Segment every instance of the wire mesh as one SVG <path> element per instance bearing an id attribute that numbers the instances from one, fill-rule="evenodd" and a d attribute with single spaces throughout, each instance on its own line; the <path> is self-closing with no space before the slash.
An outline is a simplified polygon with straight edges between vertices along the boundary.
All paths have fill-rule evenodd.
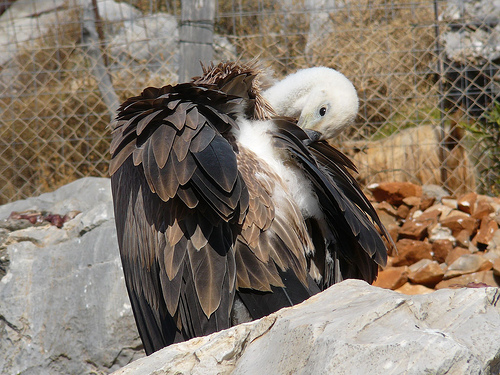
<path id="1" fill-rule="evenodd" d="M 499 195 L 500 173 L 493 144 L 483 141 L 489 132 L 499 132 L 498 125 L 487 120 L 498 97 L 498 72 L 500 57 L 500 8 L 485 1 L 363 0 L 218 0 L 215 22 L 214 60 L 259 59 L 279 78 L 303 67 L 322 65 L 338 69 L 354 82 L 360 98 L 360 113 L 353 127 L 332 141 L 353 158 L 359 168 L 359 179 L 364 184 L 394 180 L 443 185 L 455 196 L 472 190 Z M 19 0 L 0 2 L 0 169 L 0 203 L 39 194 L 84 176 L 106 176 L 110 136 L 108 126 L 116 104 L 148 87 L 177 83 L 180 1 L 132 0 L 119 2 L 111 0 Z"/>

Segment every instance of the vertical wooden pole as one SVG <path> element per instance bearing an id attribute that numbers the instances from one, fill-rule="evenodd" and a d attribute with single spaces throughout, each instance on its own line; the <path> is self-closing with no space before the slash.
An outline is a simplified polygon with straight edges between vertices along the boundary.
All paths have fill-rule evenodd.
<path id="1" fill-rule="evenodd" d="M 215 13 L 215 0 L 182 0 L 180 32 L 179 38 L 180 42 L 179 77 L 179 82 L 184 82 L 188 80 L 192 77 L 202 73 L 200 62 L 207 64 L 213 59 L 213 36 Z"/>

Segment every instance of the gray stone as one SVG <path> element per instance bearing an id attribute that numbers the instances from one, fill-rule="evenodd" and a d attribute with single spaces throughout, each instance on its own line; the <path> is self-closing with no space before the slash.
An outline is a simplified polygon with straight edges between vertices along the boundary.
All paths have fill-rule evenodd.
<path id="1" fill-rule="evenodd" d="M 440 19 L 449 22 L 462 23 L 465 25 L 458 30 L 453 30 L 447 31 L 442 34 L 440 39 L 444 46 L 446 56 L 452 61 L 465 64 L 469 63 L 482 64 L 497 60 L 500 56 L 500 25 L 497 24 L 500 20 L 500 1 L 496 0 L 447 0 L 443 10 L 440 15 Z"/>
<path id="2" fill-rule="evenodd" d="M 28 1 L 14 2 L 0 17 L 0 46 L 3 50 L 0 54 L 0 67 L 17 55 L 23 48 L 31 45 L 37 39 L 46 34 L 57 21 L 58 17 L 62 19 L 68 18 L 68 12 L 60 9 L 64 7 L 65 0 L 26 0 Z"/>
<path id="3" fill-rule="evenodd" d="M 132 60 L 142 61 L 148 63 L 154 60 L 166 59 L 157 48 L 167 51 L 175 49 L 178 42 L 178 35 L 177 22 L 175 16 L 164 13 L 157 13 L 140 17 L 128 23 L 120 31 L 110 42 L 111 48 L 111 54 L 119 56 L 125 54 Z"/>
<path id="4" fill-rule="evenodd" d="M 102 374 L 115 370 L 144 355 L 124 283 L 114 224 L 109 178 L 86 178 L 74 182 L 50 193 L 5 205 L 0 208 L 0 219 L 8 217 L 11 211 L 22 211 L 28 209 L 46 210 L 62 214 L 75 209 L 82 212 L 60 229 L 54 226 L 34 226 L 8 233 L 5 249 L 9 262 L 0 284 L 0 374 Z"/>
<path id="5" fill-rule="evenodd" d="M 125 22 L 136 19 L 141 16 L 141 12 L 136 8 L 126 3 L 122 2 L 117 2 L 113 0 L 99 0 L 97 3 L 98 7 L 99 15 L 101 19 L 109 22 Z M 80 0 L 82 4 L 86 2 L 84 0 Z"/>
<path id="6" fill-rule="evenodd" d="M 89 177 L 77 180 L 62 187 L 53 192 L 43 194 L 39 196 L 17 201 L 0 206 L 0 220 L 8 218 L 12 211 L 25 211 L 30 209 L 43 211 L 42 210 L 63 214 L 73 210 L 84 212 L 88 211 L 98 205 L 104 204 L 104 209 L 113 217 L 113 208 L 111 200 L 111 191 L 109 179 L 103 178 Z"/>
<path id="7" fill-rule="evenodd" d="M 100 18 L 104 21 L 107 50 L 113 62 L 109 67 L 109 71 L 115 80 L 139 80 L 138 85 L 152 85 L 152 81 L 166 84 L 178 82 L 179 32 L 176 17 L 166 13 L 144 14 L 138 9 L 128 4 L 111 0 L 97 0 Z M 85 12 L 75 12 L 79 7 L 84 8 L 91 6 L 91 0 L 27 0 L 14 2 L 0 18 L 0 64 L 2 68 L 0 75 L 0 86 L 12 91 L 21 90 L 26 86 L 22 75 L 24 62 L 17 61 L 20 53 L 34 49 L 39 49 L 37 43 L 55 27 L 63 27 L 60 21 L 77 23 L 86 21 Z M 214 34 L 214 61 L 233 60 L 237 58 L 236 47 L 225 37 Z M 74 54 L 80 53 L 78 48 Z M 77 15 L 83 15 L 78 20 Z"/>
<path id="8" fill-rule="evenodd" d="M 214 334 L 169 347 L 137 361 L 114 373 L 115 375 L 178 374 L 375 374 L 498 374 L 500 370 L 500 290 L 496 288 L 442 290 L 425 295 L 407 296 L 391 291 L 371 286 L 360 280 L 346 280 L 294 307 L 282 310 L 260 320 L 248 323 Z"/>
<path id="9" fill-rule="evenodd" d="M 427 184 L 422 186 L 422 195 L 432 198 L 435 198 L 437 202 L 441 202 L 441 198 L 449 196 L 449 193 L 442 187 L 437 185 L 431 184 Z"/>
<path id="10" fill-rule="evenodd" d="M 432 243 L 439 240 L 446 240 L 451 241 L 454 245 L 456 241 L 456 240 L 452 233 L 451 229 L 446 227 L 442 227 L 439 223 L 430 231 L 428 239 Z"/>
<path id="11" fill-rule="evenodd" d="M 0 45 L 3 51 L 0 55 L 0 65 L 3 65 L 14 57 L 27 46 L 35 42 L 46 34 L 61 20 L 68 20 L 71 16 L 71 12 L 68 8 L 87 5 L 92 0 L 75 0 L 71 1 L 63 0 L 26 0 L 19 2 L 14 2 L 0 17 Z M 121 22 L 136 18 L 141 14 L 139 10 L 125 3 L 118 3 L 112 0 L 100 0 L 97 3 L 100 16 L 104 21 Z"/>
<path id="12" fill-rule="evenodd" d="M 444 275 L 444 279 L 447 279 L 462 275 L 485 270 L 492 268 L 492 262 L 488 259 L 478 254 L 464 254 L 450 264 L 446 271 Z"/>

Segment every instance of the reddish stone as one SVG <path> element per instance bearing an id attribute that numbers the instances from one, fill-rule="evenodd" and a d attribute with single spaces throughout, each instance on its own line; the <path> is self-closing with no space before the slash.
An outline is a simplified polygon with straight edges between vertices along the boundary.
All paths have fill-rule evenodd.
<path id="1" fill-rule="evenodd" d="M 487 285 L 487 286 L 496 287 L 500 286 L 497 283 L 492 270 L 477 272 L 456 277 L 442 281 L 435 286 L 435 289 L 450 288 L 461 288 L 466 287 L 472 283 L 479 284 L 479 283 Z"/>
<path id="2" fill-rule="evenodd" d="M 457 207 L 457 200 L 453 198 L 442 198 L 441 201 L 442 204 L 449 207 L 453 209 L 456 209 Z"/>
<path id="3" fill-rule="evenodd" d="M 396 243 L 398 239 L 398 235 L 400 227 L 398 225 L 394 224 L 386 227 L 386 228 L 394 243 Z"/>
<path id="4" fill-rule="evenodd" d="M 372 193 L 375 199 L 379 202 L 386 201 L 395 206 L 399 206 L 403 201 L 404 198 L 413 196 L 418 197 L 422 196 L 422 190 L 421 186 L 416 185 L 409 182 L 386 182 L 384 183 L 378 183 L 368 186 L 368 188 Z"/>
<path id="5" fill-rule="evenodd" d="M 383 210 L 377 210 L 377 213 L 383 225 L 387 228 L 392 225 L 397 225 L 398 222 L 396 217 L 388 213 L 387 211 Z"/>
<path id="6" fill-rule="evenodd" d="M 397 292 L 408 295 L 412 295 L 425 294 L 432 293 L 434 290 L 423 285 L 417 285 L 406 282 L 403 286 L 399 287 L 401 288 L 396 289 Z"/>
<path id="7" fill-rule="evenodd" d="M 406 205 L 410 207 L 415 207 L 418 209 L 420 209 L 420 207 L 422 199 L 419 197 L 414 196 L 410 196 L 403 199 L 403 203 Z"/>
<path id="8" fill-rule="evenodd" d="M 424 195 L 421 199 L 420 209 L 423 211 L 427 210 L 430 207 L 434 204 L 435 200 L 435 198 L 433 197 L 429 197 Z"/>
<path id="9" fill-rule="evenodd" d="M 387 260 L 387 264 L 386 264 L 385 268 L 388 268 L 393 266 L 393 262 L 394 258 L 391 254 L 388 254 Z"/>
<path id="10" fill-rule="evenodd" d="M 424 214 L 429 214 L 432 212 L 436 212 L 436 216 L 444 218 L 445 217 L 453 210 L 449 207 L 445 206 L 442 204 L 439 203 L 435 205 L 430 207 L 424 211 Z"/>
<path id="11" fill-rule="evenodd" d="M 422 212 L 417 215 L 414 215 L 415 220 L 416 219 L 425 220 L 431 219 L 437 222 L 441 214 L 441 211 L 437 209 L 435 210 L 429 209 L 427 210 Z"/>
<path id="12" fill-rule="evenodd" d="M 498 224 L 494 220 L 487 216 L 485 216 L 481 221 L 481 225 L 476 235 L 473 240 L 473 245 L 480 245 L 487 246 L 493 238 L 495 231 L 499 229 Z"/>
<path id="13" fill-rule="evenodd" d="M 477 202 L 474 208 L 472 215 L 475 218 L 480 220 L 487 216 L 491 213 L 495 211 L 491 203 L 484 199 L 482 199 Z"/>
<path id="14" fill-rule="evenodd" d="M 444 271 L 436 261 L 431 261 L 426 259 L 422 259 L 422 260 L 416 263 L 409 267 L 410 271 L 408 277 L 411 282 L 428 286 L 432 287 L 442 280 L 444 275 Z"/>
<path id="15" fill-rule="evenodd" d="M 493 265 L 493 271 L 495 275 L 500 276 L 500 258 L 498 258 L 494 260 Z"/>
<path id="16" fill-rule="evenodd" d="M 477 193 L 473 192 L 464 195 L 457 199 L 457 205 L 458 209 L 466 213 L 471 214 L 472 214 L 473 209 L 477 198 Z"/>
<path id="17" fill-rule="evenodd" d="M 409 215 L 410 211 L 410 209 L 407 205 L 403 204 L 402 204 L 398 207 L 397 212 L 397 216 L 402 219 L 406 219 Z"/>
<path id="18" fill-rule="evenodd" d="M 453 198 L 443 198 L 442 200 L 441 198 L 441 203 L 449 207 L 454 210 L 457 208 L 457 200 Z"/>
<path id="19" fill-rule="evenodd" d="M 411 207 L 407 217 L 407 219 L 412 219 L 416 216 L 418 216 L 422 214 L 422 212 L 416 207 Z"/>
<path id="20" fill-rule="evenodd" d="M 463 255 L 468 254 L 470 254 L 470 250 L 459 247 L 456 247 L 450 251 L 447 256 L 445 260 L 445 263 L 448 265 L 452 264 L 454 261 Z"/>
<path id="21" fill-rule="evenodd" d="M 446 258 L 450 252 L 453 248 L 453 244 L 450 240 L 442 239 L 440 240 L 436 240 L 436 241 L 432 243 L 432 247 L 433 259 L 439 262 L 440 263 L 444 263 Z"/>
<path id="22" fill-rule="evenodd" d="M 400 239 L 396 244 L 398 251 L 397 257 L 394 258 L 393 263 L 394 266 L 400 266 L 409 265 L 414 263 L 422 259 L 432 259 L 432 245 L 427 242 L 408 239 Z"/>
<path id="23" fill-rule="evenodd" d="M 451 216 L 451 215 L 445 218 L 440 220 L 442 226 L 450 228 L 453 236 L 457 236 L 462 230 L 467 230 L 469 234 L 473 234 L 477 228 L 477 220 L 474 218 L 469 216 L 455 215 Z"/>
<path id="24" fill-rule="evenodd" d="M 470 245 L 470 238 L 471 234 L 465 229 L 461 231 L 455 236 L 457 245 L 468 249 Z"/>
<path id="25" fill-rule="evenodd" d="M 396 209 L 392 205 L 385 201 L 381 201 L 383 202 L 377 203 L 373 206 L 376 208 L 377 212 L 384 211 L 391 215 L 395 217 L 397 216 Z"/>
<path id="26" fill-rule="evenodd" d="M 416 220 L 407 220 L 399 230 L 399 236 L 402 238 L 407 238 L 415 240 L 422 240 L 426 237 L 428 233 L 427 227 L 432 223 L 428 222 Z"/>
<path id="27" fill-rule="evenodd" d="M 445 220 L 443 219 L 453 217 L 460 218 L 470 217 L 470 215 L 457 209 L 452 209 L 447 213 L 445 214 L 443 213 L 440 218 L 441 219 L 440 221 Z"/>
<path id="28" fill-rule="evenodd" d="M 382 288 L 395 290 L 407 282 L 408 278 L 408 266 L 403 266 L 401 267 L 387 267 L 383 270 L 378 273 L 378 277 L 372 285 L 377 286 Z"/>

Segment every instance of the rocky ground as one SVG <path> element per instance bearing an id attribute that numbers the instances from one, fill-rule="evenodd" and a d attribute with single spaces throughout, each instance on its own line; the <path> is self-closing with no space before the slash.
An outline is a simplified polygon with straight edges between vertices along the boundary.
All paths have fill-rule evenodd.
<path id="1" fill-rule="evenodd" d="M 497 288 L 463 288 L 472 287 L 497 286 L 500 254 L 499 199 L 470 193 L 462 197 L 452 198 L 439 188 L 428 186 L 421 187 L 407 183 L 381 183 L 369 187 L 375 206 L 399 249 L 391 253 L 387 267 L 381 271 L 376 285 L 387 289 L 376 288 L 360 281 L 348 280 L 290 310 L 296 317 L 278 324 L 285 310 L 259 321 L 208 337 L 173 346 L 164 355 L 176 354 L 178 362 L 163 357 L 146 365 L 142 361 L 122 373 L 166 373 L 257 373 L 253 366 L 263 364 L 260 373 L 288 373 L 294 369 L 318 369 L 313 373 L 346 373 L 360 363 L 364 365 L 362 373 L 407 374 L 436 373 L 499 373 L 499 293 Z M 116 370 L 144 355 L 124 285 L 113 217 L 109 179 L 85 178 L 64 186 L 54 192 L 0 206 L 0 354 L 0 374 L 105 374 Z M 262 361 L 261 353 L 275 353 L 267 348 L 283 348 L 280 354 Z M 386 290 L 392 289 L 409 294 L 425 293 L 441 288 L 446 289 L 425 295 L 410 296 Z M 265 339 L 255 340 L 251 333 L 259 331 Z M 265 333 L 254 328 L 260 324 L 266 325 Z M 160 365 L 169 367 L 165 372 L 155 372 Z M 314 359 L 308 354 L 323 353 Z M 215 365 L 212 358 L 223 358 Z M 138 365 L 142 372 L 134 372 Z M 298 354 L 292 348 L 301 348 Z"/>
<path id="2" fill-rule="evenodd" d="M 368 187 L 374 201 L 374 205 L 382 221 L 389 231 L 397 247 L 397 251 L 391 250 L 387 266 L 380 271 L 379 276 L 374 285 L 408 294 L 418 294 L 429 293 L 436 289 L 470 287 L 500 286 L 500 199 L 486 196 L 471 192 L 459 197 L 449 197 L 442 188 L 434 186 L 418 186 L 411 183 L 377 183 Z"/>

